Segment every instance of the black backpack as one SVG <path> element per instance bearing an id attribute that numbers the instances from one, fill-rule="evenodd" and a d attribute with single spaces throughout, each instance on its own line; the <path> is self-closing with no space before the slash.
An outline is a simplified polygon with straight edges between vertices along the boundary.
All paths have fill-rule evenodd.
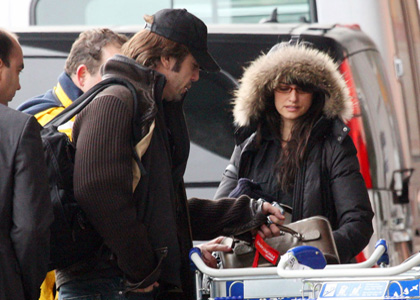
<path id="1" fill-rule="evenodd" d="M 49 270 L 60 269 L 70 266 L 82 260 L 88 259 L 94 256 L 103 243 L 101 236 L 97 233 L 76 201 L 73 192 L 73 173 L 74 167 L 75 147 L 66 134 L 56 130 L 59 126 L 69 121 L 72 117 L 76 115 L 94 99 L 97 94 L 109 86 L 117 84 L 126 86 L 131 91 L 134 98 L 135 112 L 137 108 L 136 92 L 132 84 L 126 80 L 119 78 L 110 78 L 100 82 L 91 89 L 77 99 L 69 106 L 52 120 L 46 124 L 41 131 L 41 135 L 48 172 L 48 176 L 50 188 L 50 193 L 54 214 L 54 221 L 51 227 Z M 141 165 L 139 159 L 136 159 L 139 165 L 140 169 L 144 169 Z M 133 126 L 136 124 L 133 120 Z"/>

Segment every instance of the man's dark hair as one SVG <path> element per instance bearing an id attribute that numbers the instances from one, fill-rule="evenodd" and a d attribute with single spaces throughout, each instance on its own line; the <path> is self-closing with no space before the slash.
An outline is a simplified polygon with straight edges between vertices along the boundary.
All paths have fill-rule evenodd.
<path id="1" fill-rule="evenodd" d="M 110 29 L 104 28 L 97 28 L 82 32 L 73 44 L 65 65 L 65 72 L 69 75 L 75 74 L 78 66 L 82 64 L 86 65 L 89 73 L 94 74 L 98 71 L 101 64 L 102 54 L 102 49 L 110 44 L 120 48 L 128 39 L 125 35 L 116 33 Z"/>
<path id="2" fill-rule="evenodd" d="M 128 42 L 123 45 L 122 50 L 123 55 L 125 55 L 137 61 L 138 63 L 150 68 L 156 68 L 162 56 L 163 57 L 171 57 L 175 58 L 176 62 L 172 71 L 179 72 L 182 63 L 190 52 L 185 45 L 178 43 L 152 32 L 148 29 L 144 29 L 135 34 Z M 146 22 L 153 23 L 153 16 L 145 15 L 144 18 Z"/>
<path id="3" fill-rule="evenodd" d="M 14 37 L 17 41 L 17 36 L 14 34 L 0 28 L 0 58 L 6 66 L 6 67 L 10 67 L 10 63 L 9 58 L 14 46 L 13 41 Z"/>

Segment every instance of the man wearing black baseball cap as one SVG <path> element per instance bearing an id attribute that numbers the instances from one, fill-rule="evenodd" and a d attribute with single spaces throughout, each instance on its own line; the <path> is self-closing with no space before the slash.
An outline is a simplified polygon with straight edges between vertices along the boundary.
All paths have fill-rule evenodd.
<path id="1" fill-rule="evenodd" d="M 172 10 L 174 9 L 163 9 L 154 15 L 153 23 L 147 23 L 146 26 L 150 31 L 178 43 L 185 45 L 203 70 L 211 72 L 215 72 L 220 70 L 219 66 L 209 53 L 207 47 L 207 27 L 203 22 L 192 14 L 188 13 L 186 9 Z"/>
<path id="2" fill-rule="evenodd" d="M 184 9 L 164 9 L 151 16 L 145 16 L 146 27 L 131 38 L 122 48 L 123 55 L 117 55 L 107 61 L 103 67 L 103 79 L 114 77 L 127 79 L 134 87 L 134 94 L 124 86 L 117 85 L 106 88 L 77 116 L 73 128 L 73 141 L 77 149 L 74 170 L 74 191 L 76 199 L 94 227 L 103 238 L 104 244 L 93 259 L 56 271 L 60 298 L 84 297 L 100 295 L 102 299 L 119 299 L 123 293 L 130 299 L 195 299 L 193 275 L 190 269 L 188 253 L 192 245 L 192 239 L 201 240 L 216 239 L 201 246 L 204 261 L 214 267 L 216 263 L 211 251 L 230 251 L 229 246 L 221 245 L 219 235 L 232 235 L 260 226 L 263 235 L 279 234 L 278 227 L 267 228 L 264 224 L 268 213 L 273 222 L 280 224 L 284 218 L 278 209 L 265 202 L 253 200 L 245 196 L 237 199 L 225 199 L 217 201 L 192 198 L 187 200 L 183 180 L 189 152 L 189 138 L 183 110 L 183 98 L 193 82 L 199 80 L 199 70 L 218 71 L 219 67 L 207 50 L 207 27 L 202 21 Z M 133 132 L 133 124 L 140 129 Z M 133 143 L 133 138 L 140 143 Z"/>

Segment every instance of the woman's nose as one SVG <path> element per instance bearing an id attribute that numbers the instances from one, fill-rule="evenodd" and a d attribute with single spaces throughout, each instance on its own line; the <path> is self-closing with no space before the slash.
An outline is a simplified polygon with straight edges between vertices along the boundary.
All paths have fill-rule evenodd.
<path id="1" fill-rule="evenodd" d="M 289 100 L 294 102 L 297 101 L 298 96 L 296 90 L 294 89 L 293 88 L 289 95 Z"/>

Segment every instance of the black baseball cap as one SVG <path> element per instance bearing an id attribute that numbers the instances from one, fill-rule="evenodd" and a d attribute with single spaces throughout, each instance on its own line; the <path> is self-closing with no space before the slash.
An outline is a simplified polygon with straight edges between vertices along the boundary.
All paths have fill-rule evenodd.
<path id="1" fill-rule="evenodd" d="M 175 42 L 185 45 L 197 61 L 201 68 L 207 71 L 215 72 L 220 70 L 220 68 L 208 51 L 207 44 L 207 26 L 198 18 L 184 9 L 162 9 L 154 14 L 153 24 L 146 24 L 146 28 L 155 33 Z"/>

